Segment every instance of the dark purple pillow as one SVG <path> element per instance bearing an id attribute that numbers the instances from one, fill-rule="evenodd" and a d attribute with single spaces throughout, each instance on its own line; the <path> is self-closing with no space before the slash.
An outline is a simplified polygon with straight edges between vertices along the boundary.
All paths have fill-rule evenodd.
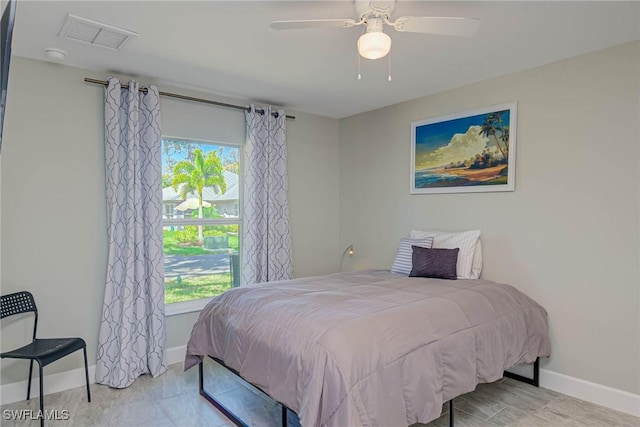
<path id="1" fill-rule="evenodd" d="M 457 279 L 457 267 L 456 269 L 459 248 L 452 249 L 436 248 L 424 248 L 417 246 L 412 246 L 413 251 L 412 256 L 412 269 L 408 277 L 422 277 L 448 279 L 454 280 Z"/>

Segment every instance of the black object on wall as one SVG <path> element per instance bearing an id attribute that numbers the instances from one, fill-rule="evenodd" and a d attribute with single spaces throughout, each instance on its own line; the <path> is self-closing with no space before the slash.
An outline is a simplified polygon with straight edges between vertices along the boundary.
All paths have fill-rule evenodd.
<path id="1" fill-rule="evenodd" d="M 0 151 L 2 146 L 2 135 L 3 131 L 4 117 L 6 106 L 7 89 L 11 54 L 12 38 L 16 10 L 17 0 L 8 0 L 0 21 L 0 108 Z"/>

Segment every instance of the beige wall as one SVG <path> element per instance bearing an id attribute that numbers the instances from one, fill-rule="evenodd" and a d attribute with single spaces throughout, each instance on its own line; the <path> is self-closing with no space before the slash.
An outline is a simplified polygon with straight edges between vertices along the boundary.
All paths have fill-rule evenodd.
<path id="1" fill-rule="evenodd" d="M 412 229 L 482 230 L 484 257 L 483 278 L 513 284 L 543 305 L 548 311 L 554 354 L 542 363 L 542 368 L 634 393 L 640 393 L 640 376 L 639 169 L 639 75 L 639 44 L 635 42 L 381 109 L 342 120 L 340 138 L 341 244 L 355 243 L 357 254 L 350 267 L 390 267 L 398 240 Z M 517 100 L 518 104 L 516 191 L 505 193 L 409 195 L 410 122 Z"/>
<path id="2" fill-rule="evenodd" d="M 103 91 L 100 87 L 83 83 L 83 77 L 106 78 L 104 74 L 43 62 L 13 57 L 2 150 L 1 189 L 1 212 L 2 294 L 27 288 L 37 297 L 42 320 L 39 331 L 44 336 L 82 336 L 87 340 L 90 364 L 94 364 L 104 288 L 107 251 L 103 125 Z M 338 151 L 339 120 L 294 112 L 296 120 L 287 120 L 289 149 L 290 201 L 295 276 L 333 272 L 338 269 L 340 250 L 338 246 Z M 169 135 L 224 142 L 242 143 L 244 139 L 244 117 L 242 112 L 164 98 L 160 98 L 164 133 Z M 168 317 L 167 326 L 167 346 L 172 347 L 186 344 L 196 313 Z M 30 322 L 2 322 L 2 350 L 22 343 L 29 334 Z M 25 362 L 3 360 L 1 380 L 3 384 L 26 379 L 28 368 Z M 47 368 L 47 374 L 81 367 L 81 355 L 59 361 Z M 216 99 L 212 96 L 163 87 L 168 90 Z M 226 102 L 245 104 L 237 100 L 219 99 Z"/>

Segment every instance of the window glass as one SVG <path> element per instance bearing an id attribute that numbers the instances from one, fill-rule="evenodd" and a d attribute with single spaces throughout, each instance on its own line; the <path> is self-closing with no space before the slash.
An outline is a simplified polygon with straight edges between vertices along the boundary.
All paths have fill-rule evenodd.
<path id="1" fill-rule="evenodd" d="M 167 138 L 163 138 L 162 153 L 163 175 L 162 179 L 164 264 L 165 280 L 165 303 L 169 304 L 209 298 L 240 284 L 239 250 L 240 246 L 240 147 L 229 145 Z"/>

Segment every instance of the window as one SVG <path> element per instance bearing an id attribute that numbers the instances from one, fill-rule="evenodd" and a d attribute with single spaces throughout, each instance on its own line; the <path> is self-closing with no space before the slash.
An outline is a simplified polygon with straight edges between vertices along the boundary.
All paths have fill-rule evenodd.
<path id="1" fill-rule="evenodd" d="M 240 146 L 168 138 L 162 138 L 162 174 L 163 232 L 165 287 L 165 300 L 168 315 L 201 309 L 210 298 L 240 284 L 239 258 L 241 217 L 240 212 L 241 185 L 240 178 Z"/>

